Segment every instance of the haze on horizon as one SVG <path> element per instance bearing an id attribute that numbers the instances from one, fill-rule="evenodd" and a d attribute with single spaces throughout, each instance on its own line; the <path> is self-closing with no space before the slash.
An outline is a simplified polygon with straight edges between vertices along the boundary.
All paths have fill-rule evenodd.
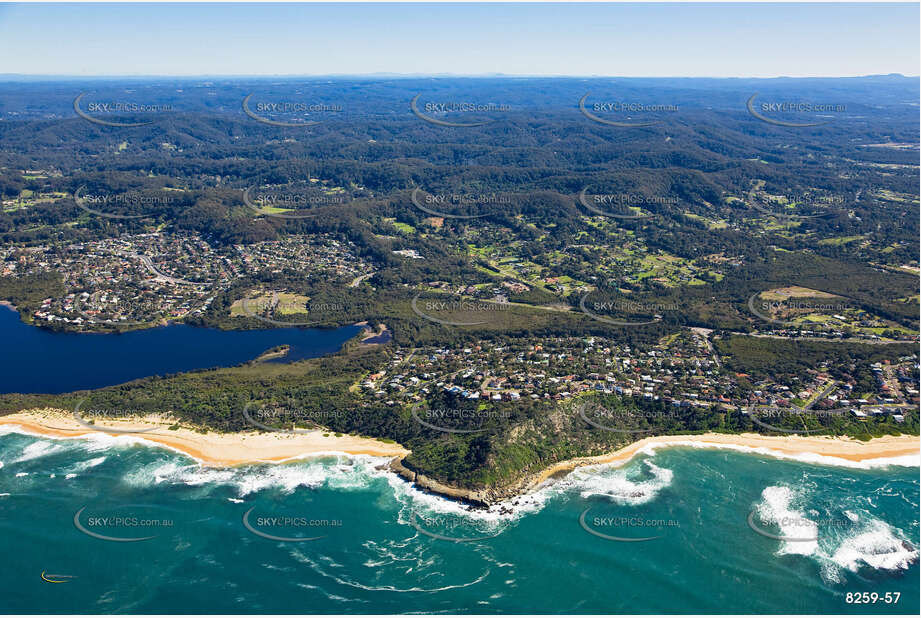
<path id="1" fill-rule="evenodd" d="M 472 76 L 767 77 L 842 77 L 899 73 L 911 76 L 919 75 L 919 4 L 830 4 L 344 4 L 28 4 L 0 4 L 0 74 L 88 77 L 134 76 L 177 77 L 440 75 Z"/>

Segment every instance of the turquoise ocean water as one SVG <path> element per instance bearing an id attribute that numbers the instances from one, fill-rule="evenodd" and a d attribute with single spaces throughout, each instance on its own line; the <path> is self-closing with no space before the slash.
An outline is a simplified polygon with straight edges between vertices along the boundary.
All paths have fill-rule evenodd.
<path id="1" fill-rule="evenodd" d="M 332 455 L 286 464 L 207 470 L 183 455 L 124 436 L 58 440 L 28 436 L 5 427 L 0 434 L 0 611 L 6 613 L 672 613 L 916 613 L 919 608 L 919 471 L 917 466 L 835 466 L 732 451 L 677 447 L 640 455 L 624 465 L 583 468 L 535 494 L 487 512 L 468 512 L 462 505 L 423 493 L 379 467 L 384 459 Z M 877 603 L 850 604 L 864 592 L 878 594 Z"/>

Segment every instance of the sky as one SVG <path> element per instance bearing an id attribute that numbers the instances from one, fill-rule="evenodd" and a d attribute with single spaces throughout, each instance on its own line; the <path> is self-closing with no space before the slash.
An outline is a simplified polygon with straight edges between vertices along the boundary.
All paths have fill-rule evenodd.
<path id="1" fill-rule="evenodd" d="M 919 4 L 336 4 L 260 4 L 0 4 L 0 73 L 85 76 L 162 75 L 315 75 L 391 73 L 412 74 L 473 74 L 733 77 L 842 76 L 897 73 L 919 76 Z"/>

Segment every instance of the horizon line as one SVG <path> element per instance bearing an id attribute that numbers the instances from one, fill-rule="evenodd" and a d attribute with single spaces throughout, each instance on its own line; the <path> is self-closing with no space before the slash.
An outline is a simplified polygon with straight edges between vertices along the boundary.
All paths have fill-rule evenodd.
<path id="1" fill-rule="evenodd" d="M 393 72 L 302 74 L 136 74 L 82 74 L 26 73 L 8 73 L 0 73 L 0 79 L 14 78 L 42 79 L 151 79 L 163 78 L 178 79 L 283 79 L 306 78 L 369 78 L 373 77 L 402 78 L 444 78 L 549 79 L 723 79 L 852 79 L 882 77 L 896 77 L 908 79 L 921 79 L 921 75 L 907 75 L 898 72 L 849 75 L 785 75 L 763 76 L 741 76 L 678 75 L 666 76 L 640 75 L 565 74 L 522 74 L 500 73 L 399 73 Z"/>

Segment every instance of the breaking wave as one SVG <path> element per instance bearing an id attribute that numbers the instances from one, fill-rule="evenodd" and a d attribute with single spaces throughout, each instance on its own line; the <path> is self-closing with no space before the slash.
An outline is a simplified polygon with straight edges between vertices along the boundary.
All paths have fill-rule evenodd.
<path id="1" fill-rule="evenodd" d="M 635 506 L 647 503 L 655 499 L 663 489 L 671 485 L 674 475 L 672 470 L 660 467 L 649 460 L 643 460 L 641 466 L 632 466 L 613 468 L 609 466 L 594 466 L 578 469 L 572 472 L 566 480 L 579 490 L 582 498 L 605 497 L 621 505 Z"/>
<path id="2" fill-rule="evenodd" d="M 829 507 L 809 504 L 812 497 L 807 489 L 776 485 L 764 489 L 756 511 L 762 522 L 780 531 L 778 535 L 790 539 L 779 541 L 778 555 L 794 554 L 811 557 L 818 564 L 823 579 L 828 583 L 846 584 L 847 573 L 858 574 L 865 569 L 894 572 L 906 570 L 919 559 L 919 551 L 910 541 L 905 532 L 887 523 L 859 504 L 864 499 L 855 497 L 839 500 L 837 505 Z"/>

